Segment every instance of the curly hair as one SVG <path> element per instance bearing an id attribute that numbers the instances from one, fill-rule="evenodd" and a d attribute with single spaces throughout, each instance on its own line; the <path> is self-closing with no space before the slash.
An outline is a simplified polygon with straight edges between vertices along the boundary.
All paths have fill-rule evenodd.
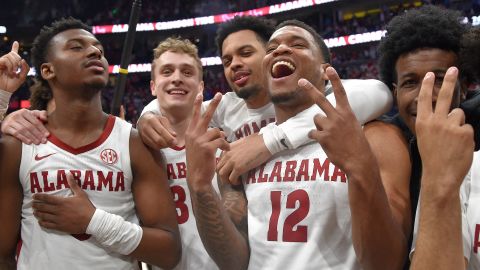
<path id="1" fill-rule="evenodd" d="M 467 82 L 480 82 L 480 28 L 473 28 L 468 32 L 464 35 L 461 43 L 460 58 L 460 68 L 465 75 Z"/>
<path id="2" fill-rule="evenodd" d="M 40 81 L 36 80 L 35 79 L 35 83 L 30 87 L 31 94 L 29 99 L 30 103 L 30 109 L 33 110 L 47 110 L 48 104 L 53 97 L 53 93 L 49 87 L 45 87 Z"/>
<path id="3" fill-rule="evenodd" d="M 275 28 L 275 21 L 259 17 L 247 16 L 239 17 L 241 16 L 236 16 L 231 20 L 221 24 L 217 30 L 216 37 L 217 50 L 218 50 L 220 56 L 222 56 L 222 47 L 224 40 L 231 34 L 243 30 L 250 30 L 256 33 L 257 38 L 264 44 L 266 44 L 273 33 Z"/>
<path id="4" fill-rule="evenodd" d="M 325 43 L 323 39 L 316 31 L 316 30 L 311 27 L 303 22 L 298 20 L 288 20 L 281 23 L 276 27 L 275 31 L 283 27 L 288 26 L 295 26 L 301 28 L 302 28 L 311 34 L 318 46 L 320 50 L 322 56 L 325 63 L 330 63 L 331 61 L 331 57 L 329 49 Z"/>
<path id="5" fill-rule="evenodd" d="M 42 78 L 40 70 L 41 65 L 47 61 L 49 50 L 50 42 L 54 36 L 61 32 L 72 29 L 82 29 L 91 32 L 91 28 L 79 20 L 72 17 L 63 18 L 52 23 L 51 26 L 44 26 L 36 37 L 32 45 L 31 54 L 31 60 L 34 67 L 36 71 L 36 78 L 40 84 L 41 84 L 45 87 L 49 88 L 48 83 Z"/>
<path id="6" fill-rule="evenodd" d="M 178 37 L 170 37 L 159 43 L 157 47 L 154 50 L 154 55 L 152 63 L 151 74 L 152 79 L 156 78 L 154 73 L 155 65 L 155 60 L 159 58 L 162 54 L 168 51 L 187 54 L 195 60 L 199 72 L 200 80 L 203 76 L 203 69 L 201 60 L 198 55 L 198 50 L 195 44 L 193 44 L 190 40 L 186 39 L 182 39 Z"/>
<path id="7" fill-rule="evenodd" d="M 381 39 L 379 46 L 379 64 L 380 79 L 393 91 L 393 83 L 397 80 L 396 75 L 395 66 L 398 58 L 402 55 L 415 50 L 423 48 L 436 48 L 453 52 L 458 55 L 460 50 L 460 41 L 467 28 L 460 20 L 461 17 L 459 12 L 445 9 L 436 6 L 429 5 L 416 9 L 410 10 L 403 14 L 395 17 L 390 21 L 386 28 L 387 32 L 384 38 Z"/>

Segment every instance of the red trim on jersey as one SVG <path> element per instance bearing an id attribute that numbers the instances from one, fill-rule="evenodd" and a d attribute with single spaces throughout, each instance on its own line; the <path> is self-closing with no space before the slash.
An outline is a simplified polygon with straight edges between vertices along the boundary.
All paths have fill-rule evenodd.
<path id="1" fill-rule="evenodd" d="M 21 239 L 17 242 L 16 253 L 16 261 L 17 259 L 16 263 L 18 266 L 19 257 L 20 259 L 20 254 L 23 244 L 22 240 Z"/>
<path id="2" fill-rule="evenodd" d="M 91 143 L 81 147 L 75 148 L 63 142 L 54 135 L 52 133 L 48 138 L 48 140 L 57 146 L 63 149 L 64 150 L 76 155 L 86 152 L 95 148 L 102 144 L 108 138 L 112 131 L 115 123 L 115 117 L 111 115 L 109 115 L 102 133 L 98 139 Z"/>
<path id="3" fill-rule="evenodd" d="M 185 149 L 185 145 L 183 146 L 177 146 L 169 147 L 172 149 L 176 151 L 181 151 Z"/>

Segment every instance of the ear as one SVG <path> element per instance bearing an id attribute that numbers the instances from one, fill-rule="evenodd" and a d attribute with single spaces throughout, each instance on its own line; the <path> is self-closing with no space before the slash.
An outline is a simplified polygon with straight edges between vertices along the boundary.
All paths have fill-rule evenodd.
<path id="1" fill-rule="evenodd" d="M 397 93 L 398 93 L 397 89 L 397 85 L 396 83 L 392 83 L 393 89 L 392 94 L 393 92 L 393 105 L 396 106 L 397 104 Z"/>
<path id="2" fill-rule="evenodd" d="M 323 63 L 321 64 L 322 74 L 322 79 L 327 81 L 329 80 L 327 75 L 326 74 L 326 69 L 331 66 L 329 63 Z"/>
<path id="3" fill-rule="evenodd" d="M 150 88 L 152 96 L 156 96 L 157 95 L 155 89 L 155 84 L 154 80 L 150 80 Z"/>
<path id="4" fill-rule="evenodd" d="M 42 78 L 48 81 L 49 80 L 53 79 L 55 77 L 54 68 L 52 64 L 50 63 L 44 63 L 40 66 L 40 70 Z"/>

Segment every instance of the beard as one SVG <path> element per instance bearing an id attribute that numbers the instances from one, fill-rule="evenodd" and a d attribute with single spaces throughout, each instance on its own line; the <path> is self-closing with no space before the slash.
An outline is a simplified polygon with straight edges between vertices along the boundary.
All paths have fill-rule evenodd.
<path id="1" fill-rule="evenodd" d="M 240 98 L 246 100 L 252 97 L 257 95 L 261 90 L 261 86 L 257 85 L 253 85 L 249 86 L 246 86 L 241 88 L 236 91 L 236 95 Z"/>

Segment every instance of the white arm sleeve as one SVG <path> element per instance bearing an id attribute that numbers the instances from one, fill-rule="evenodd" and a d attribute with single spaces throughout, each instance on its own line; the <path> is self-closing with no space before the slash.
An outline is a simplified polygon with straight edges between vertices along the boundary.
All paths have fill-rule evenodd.
<path id="1" fill-rule="evenodd" d="M 369 121 L 373 120 L 380 116 L 391 108 L 393 100 L 391 92 L 385 84 L 377 80 L 342 80 L 350 105 L 360 124 L 362 125 Z M 311 141 L 308 137 L 308 133 L 315 128 L 313 121 L 313 117 L 317 114 L 325 115 L 321 109 L 316 106 L 316 109 L 310 110 L 302 117 L 297 117 L 291 118 L 281 124 L 263 132 L 263 136 L 265 144 L 272 154 L 276 153 L 287 147 L 290 149 L 295 149 Z M 326 97 L 334 107 L 336 105 L 335 96 L 331 94 Z"/>
<path id="2" fill-rule="evenodd" d="M 4 90 L 0 89 L 0 122 L 2 121 L 8 109 L 10 97 L 11 97 L 12 93 L 8 92 Z"/>

